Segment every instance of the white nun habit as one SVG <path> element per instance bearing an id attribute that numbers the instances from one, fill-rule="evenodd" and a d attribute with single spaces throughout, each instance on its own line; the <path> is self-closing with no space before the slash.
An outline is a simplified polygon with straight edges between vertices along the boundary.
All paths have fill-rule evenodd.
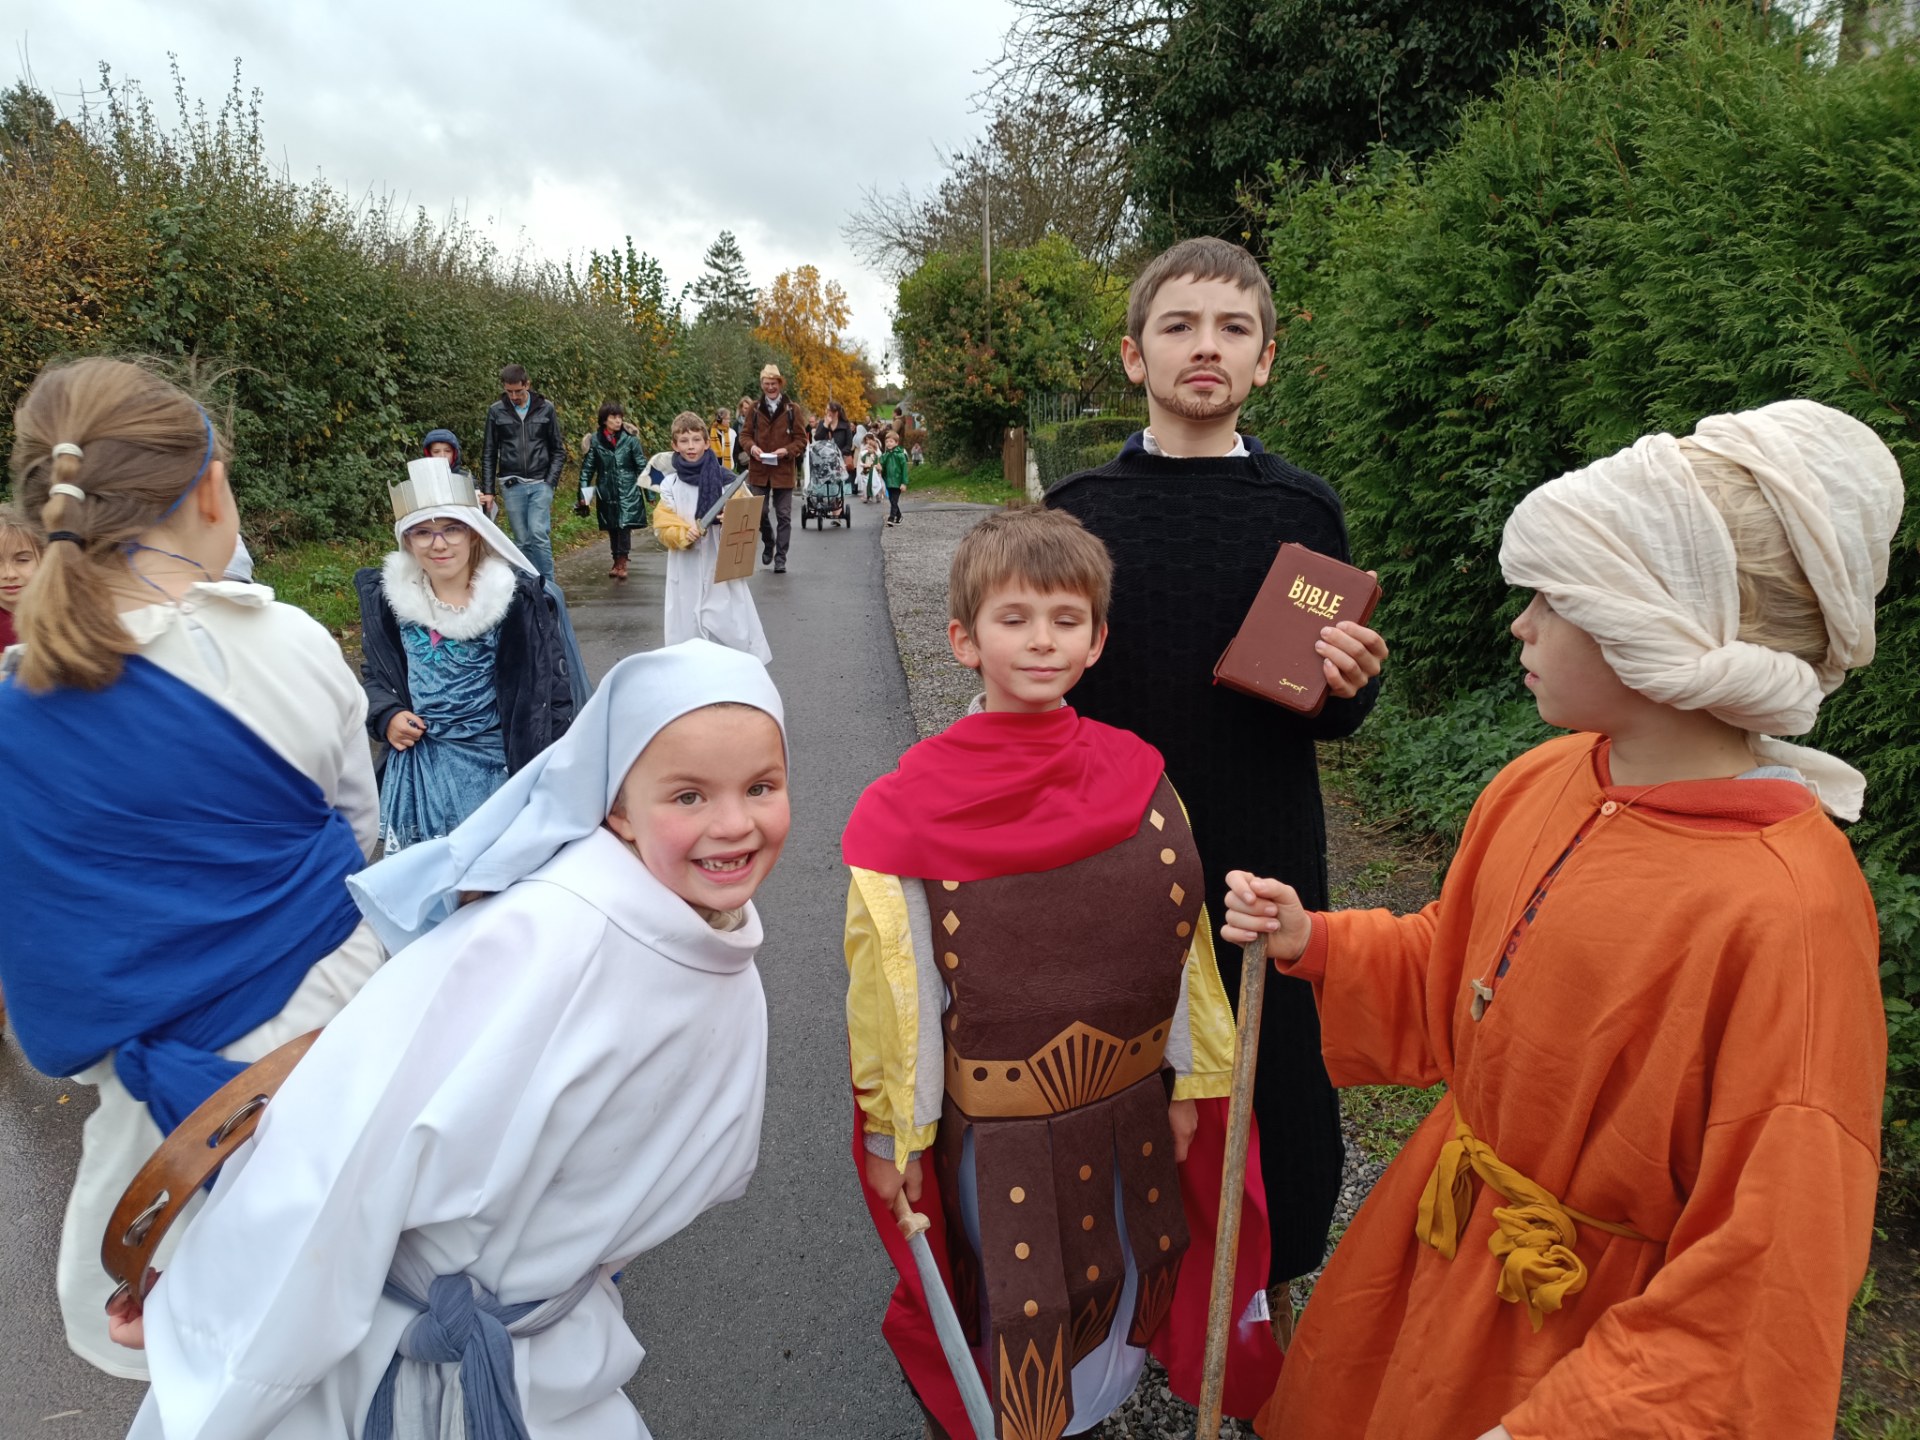
<path id="1" fill-rule="evenodd" d="M 739 927 L 720 931 L 654 878 L 602 823 L 633 760 L 671 720 L 717 701 L 748 703 L 782 722 L 781 700 L 761 665 L 745 654 L 698 641 L 628 658 L 612 669 L 566 735 L 511 779 L 451 836 L 412 847 L 354 880 L 355 899 L 397 954 L 325 1031 L 272 1103 L 254 1141 L 237 1153 L 147 1303 L 145 1327 L 153 1385 L 130 1432 L 132 1440 L 334 1440 L 357 1435 L 415 1309 L 382 1293 L 389 1281 L 422 1296 L 433 1277 L 465 1276 L 505 1306 L 554 1301 L 510 1328 L 514 1383 L 531 1440 L 611 1440 L 650 1433 L 621 1390 L 643 1357 L 609 1276 L 714 1205 L 742 1196 L 757 1159 L 765 1084 L 766 1008 L 754 957 L 763 929 L 750 904 Z M 396 1367 L 395 1412 L 418 1413 L 420 1392 L 446 1389 L 449 1434 L 461 1434 L 458 1369 L 408 1361 Z M 501 892 L 457 909 L 459 891 Z"/>

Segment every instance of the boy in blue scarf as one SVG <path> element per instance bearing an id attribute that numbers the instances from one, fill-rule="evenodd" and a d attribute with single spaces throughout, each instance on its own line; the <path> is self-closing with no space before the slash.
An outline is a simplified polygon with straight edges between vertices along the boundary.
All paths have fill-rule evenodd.
<path id="1" fill-rule="evenodd" d="M 719 519 L 701 529 L 700 523 L 735 479 L 713 454 L 701 416 L 683 411 L 672 421 L 671 475 L 661 474 L 662 503 L 655 510 L 656 532 L 669 550 L 664 602 L 664 643 L 668 645 L 701 637 L 754 655 L 764 663 L 772 657 L 746 579 L 715 581 L 720 539 Z M 657 456 L 653 468 L 658 475 L 664 466 Z"/>

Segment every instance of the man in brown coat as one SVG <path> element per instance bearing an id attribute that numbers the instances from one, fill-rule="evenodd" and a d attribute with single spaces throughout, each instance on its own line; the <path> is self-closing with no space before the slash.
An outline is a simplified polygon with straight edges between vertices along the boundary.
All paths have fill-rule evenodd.
<path id="1" fill-rule="evenodd" d="M 798 460 L 809 440 L 808 428 L 798 406 L 784 395 L 784 379 L 778 367 L 770 362 L 761 371 L 762 402 L 750 408 L 744 418 L 738 442 L 749 459 L 747 478 L 751 493 L 767 498 L 761 515 L 762 565 L 772 562 L 775 573 L 785 573 L 791 526 L 791 514 Z M 777 511 L 777 532 L 773 522 Z"/>

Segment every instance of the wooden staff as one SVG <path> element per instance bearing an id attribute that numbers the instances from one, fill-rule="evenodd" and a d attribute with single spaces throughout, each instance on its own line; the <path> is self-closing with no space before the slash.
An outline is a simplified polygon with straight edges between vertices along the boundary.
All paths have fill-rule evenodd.
<path id="1" fill-rule="evenodd" d="M 1221 1424 L 1224 1374 L 1233 1315 L 1233 1294 L 1261 1018 L 1268 965 L 1265 935 L 1244 946 L 1225 1166 L 1222 1174 L 1218 1229 L 1216 1234 L 1201 1396 L 1195 1440 L 1217 1440 Z"/>

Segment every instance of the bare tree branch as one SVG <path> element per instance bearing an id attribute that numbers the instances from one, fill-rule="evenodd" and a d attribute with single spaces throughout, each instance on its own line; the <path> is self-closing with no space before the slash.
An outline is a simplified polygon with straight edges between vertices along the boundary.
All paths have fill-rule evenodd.
<path id="1" fill-rule="evenodd" d="M 979 247 L 986 197 L 990 191 L 993 240 L 996 247 L 1025 248 L 1049 233 L 1062 234 L 1089 258 L 1109 263 L 1135 231 L 1127 195 L 1127 152 L 1094 118 L 1070 101 L 1053 94 L 1010 101 L 992 112 L 986 133 L 972 146 L 939 155 L 947 174 L 929 194 L 917 197 L 904 188 L 891 192 L 868 188 L 843 228 L 844 238 L 867 265 L 897 277 L 911 272 L 933 254 Z"/>

